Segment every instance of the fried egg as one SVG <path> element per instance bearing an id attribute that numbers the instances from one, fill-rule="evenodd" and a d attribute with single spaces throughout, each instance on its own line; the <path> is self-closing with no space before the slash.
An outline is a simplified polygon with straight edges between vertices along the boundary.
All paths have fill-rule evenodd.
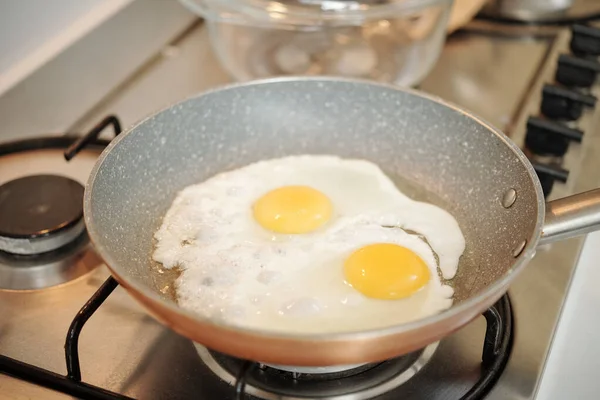
<path id="1" fill-rule="evenodd" d="M 346 332 L 386 327 L 420 319 L 449 308 L 452 303 L 453 289 L 447 284 L 455 275 L 466 244 L 460 227 L 452 215 L 437 206 L 412 200 L 401 192 L 377 165 L 367 161 L 324 155 L 302 155 L 262 161 L 217 175 L 201 183 L 186 187 L 178 193 L 155 236 L 156 242 L 153 258 L 165 268 L 178 268 L 181 272 L 175 283 L 178 305 L 202 316 L 238 326 L 279 332 L 302 333 Z"/>

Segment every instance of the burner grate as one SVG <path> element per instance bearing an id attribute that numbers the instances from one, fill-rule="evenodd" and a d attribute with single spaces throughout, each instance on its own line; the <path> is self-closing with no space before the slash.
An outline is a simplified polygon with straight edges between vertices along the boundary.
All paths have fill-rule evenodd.
<path id="1" fill-rule="evenodd" d="M 88 400 L 134 400 L 129 397 L 86 383 L 82 381 L 78 349 L 79 336 L 86 322 L 103 303 L 119 284 L 114 278 L 110 277 L 104 283 L 80 310 L 73 320 L 68 331 L 65 346 L 65 356 L 67 368 L 67 376 L 62 375 L 4 356 L 0 354 L 0 373 L 1 373 L 75 397 Z M 509 358 L 513 335 L 511 304 L 507 294 L 484 313 L 487 325 L 483 347 L 480 380 L 459 400 L 471 400 L 482 399 L 497 381 Z M 112 126 L 117 136 L 121 130 L 121 125 L 116 117 L 108 116 L 84 136 L 76 140 L 66 137 L 49 139 L 48 143 L 41 143 L 35 140 L 24 142 L 32 149 L 47 147 L 63 148 L 69 146 L 65 153 L 65 159 L 70 160 L 87 145 L 104 144 L 96 138 L 106 128 Z M 229 360 L 235 360 L 237 371 L 234 387 L 235 399 L 240 400 L 246 398 L 246 386 L 252 379 L 252 373 L 261 367 L 258 362 L 239 360 L 228 357 Z M 375 365 L 366 372 L 379 367 L 387 362 Z"/>
<path id="2" fill-rule="evenodd" d="M 112 116 L 107 118 L 83 138 L 73 134 L 61 136 L 53 135 L 15 141 L 0 144 L 0 161 L 4 164 L 6 155 L 7 174 L 2 174 L 0 189 L 0 290 L 33 290 L 49 288 L 75 279 L 94 269 L 100 261 L 89 245 L 89 240 L 83 219 L 83 198 L 84 190 L 82 176 L 76 168 L 89 165 L 92 156 L 107 147 L 111 140 L 96 139 L 97 132 L 112 125 L 116 134 L 121 129 L 117 118 Z M 84 138 L 89 153 L 81 155 L 80 160 L 68 167 L 61 167 L 66 148 L 72 149 L 77 144 L 77 152 L 84 147 L 79 144 Z M 29 157 L 34 157 L 32 165 L 37 165 L 39 156 L 41 164 L 49 163 L 50 169 L 30 168 Z M 58 174 L 47 174 L 57 168 Z M 71 158 L 75 153 L 71 149 Z"/>
<path id="3" fill-rule="evenodd" d="M 434 343 L 421 350 L 405 355 L 384 361 L 367 364 L 339 372 L 319 373 L 302 373 L 286 371 L 264 365 L 238 359 L 196 346 L 202 360 L 211 370 L 215 374 L 224 380 L 230 382 L 236 381 L 236 393 L 240 396 L 244 394 L 250 394 L 256 397 L 268 399 L 289 398 L 308 398 L 345 399 L 349 397 L 356 400 L 371 399 L 391 391 L 407 382 L 417 374 L 431 359 L 437 348 L 439 343 Z M 234 380 L 241 374 L 245 375 L 242 379 Z M 246 390 L 246 384 L 252 389 Z M 244 391 L 240 390 L 243 384 Z"/>
<path id="4" fill-rule="evenodd" d="M 64 376 L 0 355 L 0 372 L 79 398 L 93 400 L 122 400 L 131 398 L 82 382 L 78 351 L 78 339 L 81 331 L 86 322 L 103 303 L 118 285 L 116 280 L 110 277 L 80 310 L 74 319 L 69 329 L 65 346 L 65 352 L 68 374 Z M 458 400 L 473 400 L 482 399 L 493 386 L 498 379 L 508 360 L 513 335 L 511 303 L 507 294 L 493 306 L 484 312 L 487 325 L 482 354 L 482 373 L 478 382 L 463 396 Z M 260 363 L 249 361 L 243 361 L 239 369 L 234 386 L 235 400 L 245 400 L 247 382 L 252 371 L 260 367 Z"/>

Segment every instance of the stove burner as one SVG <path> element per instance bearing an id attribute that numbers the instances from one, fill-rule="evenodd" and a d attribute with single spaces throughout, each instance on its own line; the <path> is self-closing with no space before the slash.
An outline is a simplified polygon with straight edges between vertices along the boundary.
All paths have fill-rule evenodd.
<path id="1" fill-rule="evenodd" d="M 34 290 L 47 288 L 74 280 L 86 274 L 103 263 L 91 248 L 83 219 L 83 186 L 77 182 L 88 177 L 84 172 L 91 169 L 101 151 L 108 145 L 109 141 L 96 139 L 97 134 L 107 126 L 113 125 L 118 133 L 120 126 L 114 117 L 108 117 L 85 136 L 52 136 L 33 138 L 0 144 L 0 197 L 0 290 Z M 11 180 L 6 179 L 5 171 L 14 178 L 13 172 L 29 169 L 33 174 L 23 178 Z M 69 160 L 85 148 L 89 148 L 69 166 L 65 165 L 65 149 L 68 148 Z M 65 171 L 66 176 L 49 175 L 43 171 Z M 67 176 L 78 177 L 74 181 Z M 28 218 L 20 218 L 24 213 Z"/>
<path id="2" fill-rule="evenodd" d="M 367 364 L 345 370 L 326 373 L 297 373 L 278 369 L 264 365 L 249 370 L 246 374 L 246 381 L 245 392 L 262 399 L 297 398 L 326 398 L 332 400 L 352 399 L 356 400 L 371 399 L 389 391 L 405 383 L 424 367 L 431 358 L 438 346 L 437 342 L 422 350 L 400 357 L 378 363 Z M 245 361 L 206 349 L 199 345 L 195 345 L 204 363 L 219 377 L 232 384 L 236 382 L 236 377 L 245 365 Z"/>
<path id="3" fill-rule="evenodd" d="M 277 373 L 295 380 L 304 380 L 319 381 L 336 379 L 349 377 L 368 370 L 378 365 L 380 363 L 369 363 L 352 366 L 324 367 L 298 367 L 280 366 L 265 364 L 259 364 L 262 369 L 268 371 L 276 371 Z M 219 358 L 221 355 L 217 353 L 214 357 Z"/>
<path id="4" fill-rule="evenodd" d="M 88 235 L 84 230 L 75 240 L 56 250 L 36 255 L 16 255 L 0 251 L 0 289 L 17 290 L 32 290 L 52 287 L 75 279 L 88 273 L 102 263 L 100 259 L 90 248 Z"/>
<path id="5" fill-rule="evenodd" d="M 0 187 L 0 249 L 9 253 L 24 255 L 38 254 L 58 249 L 76 239 L 84 231 L 83 216 L 83 199 L 84 187 L 78 182 L 66 177 L 54 175 L 35 175 L 9 181 Z"/>

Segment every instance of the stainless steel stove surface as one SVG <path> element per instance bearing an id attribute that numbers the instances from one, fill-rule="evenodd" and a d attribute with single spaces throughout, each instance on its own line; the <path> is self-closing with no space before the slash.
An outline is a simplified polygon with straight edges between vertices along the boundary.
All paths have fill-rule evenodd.
<path id="1" fill-rule="evenodd" d="M 248 367 L 245 391 L 267 398 L 297 398 L 312 393 L 346 394 L 345 399 L 370 398 L 393 399 L 458 399 L 462 397 L 493 399 L 533 399 L 583 239 L 573 239 L 540 249 L 534 260 L 509 291 L 512 308 L 512 330 L 506 298 L 496 311 L 504 315 L 502 327 L 514 332 L 508 344 L 507 335 L 498 335 L 498 343 L 511 346 L 506 366 L 499 376 L 487 373 L 494 360 L 506 361 L 504 356 L 486 354 L 487 364 L 482 364 L 487 322 L 483 316 L 424 352 L 387 362 L 372 369 L 326 381 L 263 369 L 207 351 L 155 322 L 118 286 L 85 324 L 78 343 L 82 382 L 126 396 L 141 399 L 235 399 L 235 372 Z M 593 188 L 600 184 L 595 172 L 600 168 L 599 112 L 588 106 L 582 115 L 566 125 L 556 126 L 551 118 L 536 121 L 543 100 L 545 113 L 572 113 L 589 99 L 576 96 L 568 101 L 553 88 L 545 88 L 546 98 L 542 99 L 545 84 L 556 84 L 555 73 L 559 54 L 570 54 L 571 32 L 569 28 L 504 26 L 477 21 L 450 38 L 434 71 L 420 87 L 467 108 L 504 130 L 521 146 L 526 140 L 550 199 Z M 82 245 L 83 250 L 71 265 L 85 264 L 84 273 L 71 274 L 50 288 L 28 291 L 8 284 L 16 281 L 37 287 L 45 286 L 45 274 L 17 278 L 9 265 L 14 259 L 0 260 L 0 355 L 65 376 L 67 372 L 64 346 L 68 329 L 77 313 L 110 275 L 89 246 Z M 199 24 L 169 46 L 146 67 L 75 125 L 71 131 L 86 131 L 107 115 L 116 113 L 127 126 L 164 105 L 228 80 L 209 50 L 206 30 Z M 68 138 L 49 148 L 15 151 L 15 146 L 0 146 L 0 185 L 17 178 L 40 173 L 61 174 L 84 183 L 100 147 L 87 148 L 67 163 L 61 151 L 74 141 Z M 67 399 L 73 397 L 0 373 L 0 399 Z M 482 376 L 496 382 L 483 398 L 479 392 L 467 394 Z M 574 77 L 564 67 L 580 65 L 568 58 L 562 60 L 561 81 Z M 106 394 L 95 394 L 80 385 L 78 398 L 111 398 Z M 600 85 L 580 91 L 600 95 Z M 379 386 L 390 390 L 378 398 Z M 493 312 L 488 312 L 489 321 L 494 321 Z M 383 387 L 372 382 L 384 380 Z M 36 379 L 43 379 L 42 374 L 34 374 Z M 262 391 L 254 387 L 264 385 Z"/>

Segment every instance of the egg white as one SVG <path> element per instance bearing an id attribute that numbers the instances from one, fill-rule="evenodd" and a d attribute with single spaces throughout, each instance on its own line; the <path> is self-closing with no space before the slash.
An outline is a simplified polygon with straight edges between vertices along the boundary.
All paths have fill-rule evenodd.
<path id="1" fill-rule="evenodd" d="M 182 272 L 176 283 L 177 300 L 180 305 L 201 315 L 245 327 L 297 333 L 307 332 L 316 333 L 350 331 L 379 328 L 416 320 L 451 307 L 453 290 L 439 278 L 450 279 L 455 276 L 465 243 L 459 224 L 448 212 L 431 204 L 413 201 L 398 190 L 392 181 L 374 163 L 323 155 L 303 155 L 263 161 L 217 175 L 204 182 L 185 188 L 178 194 L 155 235 L 156 246 L 153 258 L 167 268 L 179 267 Z M 394 243 L 410 249 L 423 259 L 432 272 L 430 282 L 412 297 L 398 300 L 379 300 L 365 297 L 344 281 L 343 262 L 355 250 L 371 243 Z M 332 202 L 335 211 L 330 221 L 314 232 L 298 235 L 275 234 L 262 228 L 252 217 L 252 205 L 262 195 L 273 189 L 288 185 L 308 185 L 324 193 Z M 418 232 L 420 236 L 406 232 Z"/>

